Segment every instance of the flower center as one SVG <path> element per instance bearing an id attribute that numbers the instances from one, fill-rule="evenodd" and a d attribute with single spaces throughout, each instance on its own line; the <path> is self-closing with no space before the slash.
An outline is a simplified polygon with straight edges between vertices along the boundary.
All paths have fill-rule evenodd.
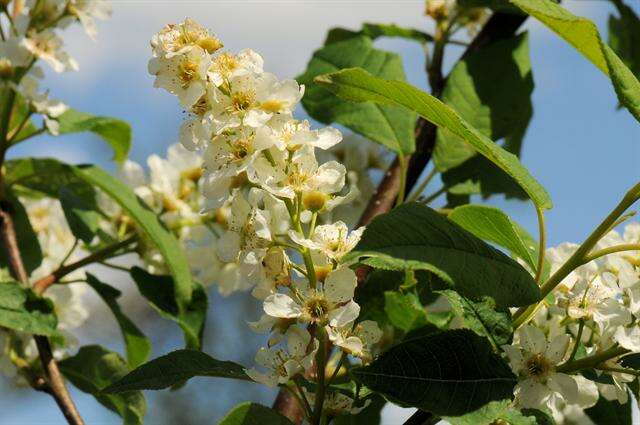
<path id="1" fill-rule="evenodd" d="M 547 375 L 553 368 L 552 364 L 545 358 L 543 354 L 538 353 L 528 358 L 525 364 L 527 374 L 532 378 L 541 379 L 545 378 Z"/>
<path id="2" fill-rule="evenodd" d="M 309 298 L 306 302 L 304 307 L 305 311 L 312 321 L 319 322 L 323 319 L 329 310 L 329 305 L 327 301 L 323 296 L 316 295 Z"/>

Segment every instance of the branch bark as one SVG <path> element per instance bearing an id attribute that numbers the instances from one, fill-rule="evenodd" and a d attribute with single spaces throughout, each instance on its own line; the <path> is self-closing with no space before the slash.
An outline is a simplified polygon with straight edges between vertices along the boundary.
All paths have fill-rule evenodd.
<path id="1" fill-rule="evenodd" d="M 43 336 L 34 335 L 34 337 L 43 369 L 45 373 L 47 386 L 46 392 L 52 395 L 69 424 L 76 425 L 83 425 L 84 423 L 66 387 L 65 383 L 54 358 L 48 338 Z M 0 237 L 7 255 L 11 272 L 15 278 L 25 285 L 28 285 L 28 276 L 21 257 L 18 247 L 14 223 L 11 213 L 11 205 L 4 201 L 0 205 Z"/>
<path id="2" fill-rule="evenodd" d="M 409 194 L 431 159 L 437 136 L 437 127 L 421 117 L 416 122 L 416 149 L 409 159 L 406 183 L 406 194 Z M 397 157 L 388 169 L 359 221 L 357 226 L 367 226 L 376 216 L 386 213 L 393 208 L 400 186 L 400 164 Z M 513 36 L 518 29 L 526 20 L 527 16 L 496 12 L 490 18 L 459 59 L 465 58 L 487 45 L 499 40 Z M 295 424 L 301 423 L 302 411 L 295 399 L 287 398 L 288 394 L 281 389 L 273 406 L 278 411 L 289 418 Z M 432 93 L 435 97 L 440 97 L 446 84 L 446 79 L 443 75 L 441 66 L 443 57 L 442 52 L 435 59 L 436 66 L 427 70 Z M 415 415 L 415 420 L 425 419 L 424 423 L 437 423 L 437 418 L 432 414 L 418 410 Z M 364 283 L 370 269 L 366 267 L 361 267 L 356 272 L 358 279 L 358 285 Z"/>

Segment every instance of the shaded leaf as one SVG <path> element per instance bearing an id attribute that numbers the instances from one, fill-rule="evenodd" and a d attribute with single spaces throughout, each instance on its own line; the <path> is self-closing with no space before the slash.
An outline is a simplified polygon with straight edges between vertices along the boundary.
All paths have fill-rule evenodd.
<path id="1" fill-rule="evenodd" d="M 30 274 L 41 265 L 43 258 L 42 252 L 38 238 L 30 222 L 27 212 L 19 199 L 15 196 L 13 192 L 6 190 L 5 197 L 12 207 L 12 217 L 16 233 L 18 235 L 17 242 L 27 274 Z M 0 249 L 0 264 L 4 267 L 8 267 L 8 262 L 5 249 Z"/>
<path id="2" fill-rule="evenodd" d="M 494 353 L 486 340 L 469 330 L 460 329 L 414 339 L 401 343 L 387 351 L 371 364 L 365 367 L 354 369 L 351 374 L 361 383 L 395 401 L 426 410 L 440 416 L 458 416 L 475 410 L 490 401 L 511 398 L 514 387 L 517 381 L 507 364 L 498 355 Z"/>
<path id="3" fill-rule="evenodd" d="M 601 396 L 595 406 L 589 408 L 584 411 L 590 419 L 597 424 L 618 425 L 632 425 L 632 408 L 630 400 L 626 404 L 621 404 L 616 400 L 609 401 L 605 397 Z"/>
<path id="4" fill-rule="evenodd" d="M 453 282 L 453 288 L 461 294 L 475 300 L 479 300 L 484 296 L 493 297 L 499 309 L 509 306 L 523 306 L 536 302 L 539 298 L 539 288 L 529 273 L 517 262 L 442 216 L 427 206 L 417 203 L 406 203 L 388 213 L 375 218 L 365 231 L 360 241 L 345 261 L 366 257 L 381 255 L 405 260 L 422 262 L 432 264 L 449 275 Z"/>
<path id="5" fill-rule="evenodd" d="M 107 305 L 114 315 L 119 326 L 125 343 L 128 365 L 134 368 L 145 362 L 148 358 L 151 352 L 151 342 L 142 332 L 122 311 L 117 301 L 121 294 L 120 291 L 102 282 L 92 275 L 87 272 L 87 283 L 94 289 Z"/>
<path id="6" fill-rule="evenodd" d="M 72 167 L 57 160 L 52 158 L 22 158 L 20 159 L 10 160 L 5 163 L 7 170 L 5 184 L 15 190 L 27 189 L 54 198 L 59 198 L 60 187 L 69 186 L 73 187 L 76 194 L 80 194 L 87 199 L 95 197 L 95 191 L 92 186 L 88 184 L 74 173 Z"/>
<path id="7" fill-rule="evenodd" d="M 537 19 L 570 44 L 604 73 L 610 77 L 619 100 L 621 104 L 625 106 L 636 119 L 640 121 L 640 83 L 630 70 L 608 45 L 602 41 L 596 25 L 586 18 L 577 17 L 552 0 L 509 0 L 525 12 Z"/>
<path id="8" fill-rule="evenodd" d="M 127 157 L 131 144 L 131 126 L 125 121 L 111 117 L 95 116 L 73 109 L 69 109 L 58 118 L 60 135 L 81 132 L 92 132 L 96 134 L 109 144 L 113 150 L 114 154 L 113 159 L 118 162 L 124 161 Z"/>
<path id="9" fill-rule="evenodd" d="M 436 98 L 402 81 L 395 81 L 378 78 L 361 69 L 352 68 L 316 77 L 315 81 L 337 94 L 341 98 L 355 102 L 370 101 L 385 105 L 390 104 L 399 105 L 416 112 L 440 128 L 444 128 L 469 143 L 479 153 L 484 156 L 508 174 L 524 189 L 535 204 L 541 208 L 546 209 L 551 208 L 552 204 L 549 196 L 545 189 L 540 185 L 520 162 L 516 156 L 506 151 L 464 120 L 452 109 Z"/>
<path id="10" fill-rule="evenodd" d="M 193 285 L 190 270 L 184 251 L 174 236 L 162 224 L 155 213 L 148 208 L 134 193 L 129 187 L 97 166 L 79 166 L 73 168 L 75 174 L 87 182 L 99 188 L 120 205 L 146 235 L 155 245 L 162 256 L 175 282 L 172 286 L 174 290 L 174 296 L 179 310 L 184 313 L 190 304 L 192 295 L 192 289 Z"/>
<path id="11" fill-rule="evenodd" d="M 492 140 L 509 139 L 509 145 L 504 148 L 519 156 L 521 139 L 532 115 L 531 94 L 534 86 L 529 57 L 528 33 L 509 38 L 493 43 L 458 61 L 450 73 L 442 95 L 442 101 L 453 109 L 470 125 Z M 445 171 L 460 165 L 476 154 L 475 149 L 458 136 L 444 128 L 437 132 L 437 141 L 433 156 L 434 162 L 439 171 Z"/>
<path id="12" fill-rule="evenodd" d="M 122 378 L 103 389 L 103 393 L 117 393 L 134 390 L 156 390 L 163 389 L 197 376 L 218 377 L 245 380 L 251 379 L 246 375 L 242 366 L 233 362 L 217 360 L 200 351 L 183 349 L 175 351 L 150 361 L 140 366 Z"/>
<path id="13" fill-rule="evenodd" d="M 292 425 L 291 421 L 276 411 L 265 406 L 256 403 L 246 402 L 236 406 L 230 411 L 226 415 L 220 422 L 219 425 Z"/>
<path id="14" fill-rule="evenodd" d="M 609 16 L 608 26 L 609 30 L 608 35 L 608 43 L 613 50 L 625 64 L 637 77 L 640 76 L 640 20 L 633 10 L 621 0 L 614 0 L 613 3 L 616 7 L 619 13 L 619 17 L 612 15 Z"/>
<path id="15" fill-rule="evenodd" d="M 0 327 L 4 327 L 10 329 L 37 335 L 52 336 L 56 335 L 57 320 L 53 303 L 48 299 L 39 296 L 29 289 L 21 286 L 18 282 L 12 281 L 0 282 Z"/>
<path id="16" fill-rule="evenodd" d="M 478 410 L 456 417 L 444 417 L 452 425 L 481 425 L 500 424 L 505 423 L 511 425 L 537 425 L 537 421 L 535 417 L 524 414 L 511 406 L 511 400 L 503 400 L 499 401 L 493 401 L 483 406 Z"/>
<path id="17" fill-rule="evenodd" d="M 316 83 L 313 77 L 347 68 L 357 66 L 365 69 L 373 75 L 388 79 L 405 80 L 401 59 L 397 54 L 375 49 L 369 37 L 360 36 L 329 44 L 314 52 L 305 72 L 296 79 L 307 88 L 302 103 L 311 117 L 325 124 L 336 123 L 341 124 L 373 141 L 381 144 L 395 152 L 406 154 L 413 152 L 415 148 L 414 130 L 416 114 L 400 107 L 391 105 L 381 105 L 371 102 L 354 104 L 330 95 L 327 90 Z"/>
<path id="18" fill-rule="evenodd" d="M 106 394 L 101 392 L 101 388 L 119 380 L 129 371 L 127 364 L 118 354 L 107 350 L 97 345 L 82 346 L 76 355 L 65 359 L 59 362 L 60 369 L 66 378 L 75 386 L 83 392 L 93 395 L 98 402 L 122 417 L 125 424 L 142 424 L 146 409 L 146 404 L 143 394 L 138 391 L 132 391 L 119 394 Z"/>
<path id="19" fill-rule="evenodd" d="M 177 323 L 183 331 L 187 348 L 200 348 L 203 329 L 205 322 L 208 301 L 206 293 L 201 285 L 194 281 L 192 298 L 183 310 L 179 309 L 174 296 L 175 290 L 175 282 L 171 276 L 153 275 L 138 267 L 132 267 L 130 273 L 140 292 L 150 303 L 153 308 L 163 317 Z"/>
<path id="20" fill-rule="evenodd" d="M 59 199 L 68 224 L 73 235 L 87 244 L 90 244 L 99 228 L 101 218 L 101 214 L 97 211 L 98 208 L 95 202 L 95 198 L 79 195 L 73 185 L 60 187 L 59 194 Z"/>

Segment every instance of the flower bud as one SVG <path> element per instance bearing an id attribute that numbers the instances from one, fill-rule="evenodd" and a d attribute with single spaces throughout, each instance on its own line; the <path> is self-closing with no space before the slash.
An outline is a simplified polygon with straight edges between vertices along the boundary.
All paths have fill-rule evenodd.
<path id="1" fill-rule="evenodd" d="M 303 204 L 305 209 L 309 210 L 313 212 L 317 212 L 323 209 L 326 204 L 328 198 L 326 194 L 316 190 L 303 194 Z"/>
<path id="2" fill-rule="evenodd" d="M 220 40 L 214 37 L 207 37 L 201 39 L 197 41 L 197 45 L 202 48 L 210 54 L 211 54 L 223 47 L 223 45 Z"/>
<path id="3" fill-rule="evenodd" d="M 0 79 L 9 79 L 13 77 L 14 73 L 14 69 L 10 61 L 4 58 L 0 58 Z"/>

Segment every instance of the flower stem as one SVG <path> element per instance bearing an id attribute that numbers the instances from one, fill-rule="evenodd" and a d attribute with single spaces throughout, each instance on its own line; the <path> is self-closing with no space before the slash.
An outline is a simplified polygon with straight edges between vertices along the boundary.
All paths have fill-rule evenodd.
<path id="1" fill-rule="evenodd" d="M 315 360 L 316 364 L 316 376 L 317 390 L 316 390 L 313 416 L 311 422 L 312 425 L 319 425 L 321 421 L 326 388 L 325 383 L 326 353 L 327 355 L 327 337 L 326 332 L 323 327 L 318 327 L 316 330 L 316 336 L 320 342 L 318 351 L 317 351 Z"/>
<path id="2" fill-rule="evenodd" d="M 403 155 L 399 153 L 398 157 L 400 168 L 400 186 L 398 192 L 396 203 L 396 207 L 400 205 L 404 202 L 406 187 L 408 164 L 407 158 Z"/>
<path id="3" fill-rule="evenodd" d="M 539 230 L 539 241 L 538 258 L 537 269 L 535 279 L 539 285 L 542 277 L 544 266 L 546 243 L 546 227 L 545 223 L 544 212 L 541 208 L 536 206 L 536 210 L 538 222 Z"/>
<path id="4" fill-rule="evenodd" d="M 622 244 L 614 246 L 605 248 L 591 253 L 584 258 L 583 265 L 598 258 L 614 253 L 628 251 L 640 251 L 640 244 Z"/>
<path id="5" fill-rule="evenodd" d="M 408 202 L 412 201 L 416 201 L 432 180 L 436 176 L 438 172 L 437 168 L 434 167 L 428 174 L 407 200 Z"/>
<path id="6" fill-rule="evenodd" d="M 620 346 L 615 346 L 596 354 L 576 360 L 567 362 L 561 365 L 557 368 L 557 372 L 566 373 L 576 372 L 582 370 L 595 368 L 610 359 L 620 356 L 629 352 L 630 351 Z"/>

